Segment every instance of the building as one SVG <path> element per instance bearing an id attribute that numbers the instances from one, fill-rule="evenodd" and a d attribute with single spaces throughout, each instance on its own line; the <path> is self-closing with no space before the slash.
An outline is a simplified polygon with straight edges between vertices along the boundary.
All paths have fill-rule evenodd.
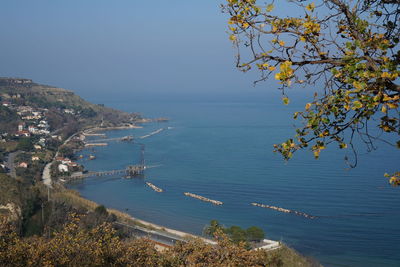
<path id="1" fill-rule="evenodd" d="M 28 166 L 29 165 L 25 162 L 21 162 L 18 166 L 22 168 L 27 168 Z"/>
<path id="2" fill-rule="evenodd" d="M 36 134 L 38 130 L 35 126 L 31 125 L 28 127 L 28 131 L 33 134 Z"/>
<path id="3" fill-rule="evenodd" d="M 58 167 L 59 172 L 68 172 L 68 166 L 64 164 L 59 164 Z"/>
<path id="4" fill-rule="evenodd" d="M 43 148 L 39 145 L 35 144 L 34 147 L 36 150 L 39 150 Z"/>
<path id="5" fill-rule="evenodd" d="M 21 122 L 18 126 L 18 131 L 20 131 L 20 132 L 24 130 L 25 125 L 22 123 Z"/>

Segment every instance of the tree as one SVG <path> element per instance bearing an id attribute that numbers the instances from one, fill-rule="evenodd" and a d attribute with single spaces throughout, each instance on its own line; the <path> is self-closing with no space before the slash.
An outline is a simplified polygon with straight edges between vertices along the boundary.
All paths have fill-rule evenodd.
<path id="1" fill-rule="evenodd" d="M 26 151 L 28 152 L 33 150 L 33 143 L 31 139 L 32 138 L 23 137 L 25 138 L 21 138 L 17 146 L 18 151 L 19 150 Z"/>
<path id="2" fill-rule="evenodd" d="M 254 226 L 250 227 L 246 230 L 246 233 L 248 241 L 254 242 L 258 242 L 264 239 L 265 235 L 263 230 L 261 228 Z"/>
<path id="3" fill-rule="evenodd" d="M 351 167 L 356 167 L 357 161 L 356 140 L 361 140 L 369 151 L 376 149 L 376 141 L 382 141 L 400 149 L 399 101 L 400 97 L 399 69 L 400 55 L 399 47 L 400 25 L 400 2 L 396 0 L 359 0 L 355 1 L 333 0 L 322 0 L 313 2 L 304 0 L 287 1 L 286 5 L 297 5 L 299 16 L 283 17 L 274 10 L 274 0 L 266 5 L 259 0 L 228 0 L 223 10 L 230 15 L 229 21 L 230 39 L 237 50 L 237 67 L 245 72 L 255 68 L 260 72 L 260 78 L 255 83 L 266 80 L 272 76 L 279 82 L 284 104 L 289 104 L 289 99 L 286 93 L 288 87 L 311 86 L 321 87 L 314 95 L 314 99 L 307 103 L 303 111 L 294 113 L 294 118 L 301 121 L 301 126 L 296 131 L 295 137 L 275 146 L 275 151 L 281 153 L 286 160 L 290 159 L 297 150 L 309 147 L 317 159 L 326 146 L 335 143 L 342 149 L 350 148 L 354 155 L 354 161 L 350 162 L 345 158 Z M 393 185 L 400 185 L 400 171 L 391 175 L 385 174 Z"/>
<path id="4" fill-rule="evenodd" d="M 204 233 L 205 234 L 208 236 L 213 237 L 215 233 L 219 230 L 222 230 L 223 228 L 217 220 L 211 220 L 210 223 L 210 225 L 205 228 Z"/>

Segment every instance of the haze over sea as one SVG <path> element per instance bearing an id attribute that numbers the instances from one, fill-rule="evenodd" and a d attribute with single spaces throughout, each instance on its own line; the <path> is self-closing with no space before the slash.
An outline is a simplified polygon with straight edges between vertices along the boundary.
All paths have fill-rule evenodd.
<path id="1" fill-rule="evenodd" d="M 360 151 L 358 167 L 349 170 L 343 159 L 346 152 L 333 146 L 324 151 L 319 160 L 314 160 L 310 151 L 299 152 L 286 164 L 279 155 L 272 152 L 273 144 L 282 142 L 293 135 L 294 131 L 291 113 L 303 109 L 305 101 L 301 95 L 294 96 L 289 106 L 282 105 L 276 93 L 231 95 L 227 98 L 211 95 L 199 97 L 136 97 L 132 95 L 117 96 L 113 98 L 91 99 L 94 103 L 102 103 L 127 111 L 139 111 L 146 117 L 170 117 L 170 122 L 145 124 L 142 129 L 110 131 L 106 132 L 107 136 L 114 137 L 129 135 L 142 136 L 160 128 L 173 127 L 140 141 L 146 146 L 146 165 L 161 165 L 146 171 L 144 179 L 123 179 L 119 177 L 90 178 L 69 186 L 80 192 L 85 197 L 107 206 L 125 211 L 138 218 L 176 229 L 199 234 L 210 220 L 216 219 L 226 226 L 239 225 L 246 228 L 255 225 L 263 228 L 269 239 L 281 240 L 306 255 L 314 257 L 325 266 L 400 266 L 398 223 L 400 219 L 398 204 L 400 196 L 398 188 L 390 187 L 382 173 L 394 171 L 400 164 L 399 152 L 384 144 L 378 144 L 379 149 L 368 154 Z M 86 156 L 94 153 L 97 157 L 94 161 L 81 160 L 88 170 L 100 170 L 119 169 L 139 160 L 139 148 L 138 144 L 113 142 L 108 146 L 80 152 Z M 251 206 L 251 201 L 290 209 L 321 217 L 312 219 L 262 208 Z M 184 196 L 182 192 L 189 192 L 225 202 L 221 207 Z M 156 193 L 144 184 L 146 180 L 164 189 L 165 193 Z"/>

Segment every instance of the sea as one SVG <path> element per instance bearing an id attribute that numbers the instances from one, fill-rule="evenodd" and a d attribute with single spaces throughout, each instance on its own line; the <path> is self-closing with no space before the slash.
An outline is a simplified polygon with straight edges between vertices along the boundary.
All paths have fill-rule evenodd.
<path id="1" fill-rule="evenodd" d="M 284 106 L 278 94 L 242 94 L 227 97 L 210 95 L 202 96 L 144 97 L 114 96 L 93 101 L 126 111 L 142 113 L 145 118 L 169 117 L 169 122 L 147 123 L 139 129 L 114 130 L 105 132 L 108 138 L 134 135 L 134 143 L 110 141 L 108 146 L 86 149 L 77 153 L 84 157 L 78 161 L 91 171 L 122 169 L 128 165 L 137 164 L 141 161 L 141 148 L 144 144 L 144 160 L 147 168 L 142 178 L 126 179 L 120 176 L 109 176 L 89 178 L 67 185 L 85 197 L 111 208 L 118 209 L 138 218 L 171 228 L 200 235 L 211 220 L 215 219 L 227 227 L 237 225 L 246 228 L 253 226 L 261 227 L 265 232 L 266 238 L 281 241 L 308 257 L 315 259 L 325 266 L 400 266 L 400 205 L 400 188 L 391 187 L 383 174 L 398 171 L 400 166 L 400 150 L 382 142 L 376 143 L 376 150 L 368 152 L 364 144 L 355 142 L 358 149 L 357 166 L 350 169 L 349 162 L 354 163 L 355 157 L 350 149 L 340 150 L 334 143 L 321 153 L 317 161 L 309 150 L 296 152 L 290 161 L 285 162 L 281 156 L 273 152 L 273 144 L 281 143 L 295 134 L 296 122 L 292 118 L 292 113 L 303 109 L 307 99 L 300 94 L 290 96 L 290 105 Z M 275 206 L 316 216 L 314 219 L 292 213 L 285 213 L 270 209 L 252 206 L 252 202 Z M 185 191 L 223 202 L 221 207 L 185 196 Z M 145 184 L 146 180 L 163 189 L 164 193 L 157 193 Z M 145 138 L 140 138 L 159 129 L 164 130 Z M 96 160 L 88 160 L 88 155 L 95 155 Z"/>

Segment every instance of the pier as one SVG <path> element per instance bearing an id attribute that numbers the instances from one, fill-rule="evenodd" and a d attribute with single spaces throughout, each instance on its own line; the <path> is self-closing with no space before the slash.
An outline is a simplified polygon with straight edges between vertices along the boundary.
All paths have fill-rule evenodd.
<path id="1" fill-rule="evenodd" d="M 86 141 L 86 144 L 96 143 L 100 142 L 101 143 L 113 141 L 123 141 L 127 142 L 132 141 L 134 137 L 132 136 L 123 136 L 125 137 L 110 138 L 102 139 L 98 139 Z"/>
<path id="2" fill-rule="evenodd" d="M 124 175 L 124 178 L 133 178 L 141 176 L 143 177 L 144 171 L 148 168 L 145 165 L 144 152 L 145 154 L 145 145 L 143 144 L 138 144 L 141 146 L 140 153 L 140 160 L 139 164 L 132 165 L 128 165 L 125 169 L 118 169 L 105 171 L 89 172 L 84 173 L 82 172 L 73 173 L 72 175 L 68 176 L 64 176 L 58 177 L 66 181 L 70 181 L 75 180 L 82 179 L 90 177 L 102 176 L 123 175 Z M 85 144 L 91 146 L 97 145 L 99 144 Z"/>
<path id="3" fill-rule="evenodd" d="M 187 192 L 185 192 L 184 195 L 194 198 L 207 202 L 209 202 L 215 205 L 222 205 L 223 203 L 223 202 L 215 200 L 210 199 L 202 196 Z"/>
<path id="4" fill-rule="evenodd" d="M 160 188 L 149 182 L 146 182 L 147 185 L 155 191 L 159 193 L 163 192 L 163 189 Z"/>
<path id="5" fill-rule="evenodd" d="M 59 177 L 66 181 L 70 181 L 88 178 L 91 177 L 111 176 L 114 175 L 124 175 L 125 178 L 133 178 L 139 176 L 143 174 L 145 169 L 146 169 L 146 166 L 138 165 L 129 165 L 131 166 L 127 166 L 127 168 L 123 169 L 110 170 L 106 171 L 91 172 L 81 173 L 83 172 L 74 173 L 70 176 L 65 176 Z"/>
<path id="6" fill-rule="evenodd" d="M 100 146 L 108 146 L 108 143 L 85 143 L 85 147 L 89 147 Z"/>
<path id="7" fill-rule="evenodd" d="M 106 137 L 106 134 L 102 133 L 83 133 L 83 135 L 88 136 L 97 136 Z"/>

